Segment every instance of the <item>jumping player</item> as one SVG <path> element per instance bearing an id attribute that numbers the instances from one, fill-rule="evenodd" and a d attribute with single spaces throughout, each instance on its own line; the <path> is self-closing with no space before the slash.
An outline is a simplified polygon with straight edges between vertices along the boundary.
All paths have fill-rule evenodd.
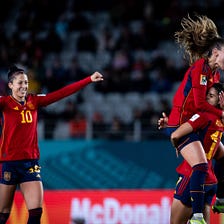
<path id="1" fill-rule="evenodd" d="M 206 111 L 214 114 L 221 118 L 224 117 L 224 111 L 213 106 L 206 102 L 206 93 L 213 83 L 219 82 L 220 76 L 218 69 L 224 70 L 224 39 L 219 36 L 216 26 L 212 20 L 205 16 L 201 16 L 197 15 L 194 19 L 189 16 L 182 19 L 181 24 L 182 29 L 176 32 L 175 35 L 176 41 L 184 51 L 185 55 L 189 61 L 190 66 L 186 72 L 180 85 L 174 96 L 172 109 L 169 115 L 167 133 L 169 135 L 182 124 L 190 119 L 195 114 L 201 111 Z M 204 184 L 205 178 L 208 168 L 208 164 L 203 147 L 198 135 L 194 132 L 189 134 L 186 142 L 184 142 L 184 146 L 179 152 L 192 168 L 192 174 L 189 181 L 190 183 L 190 192 L 192 200 L 193 218 L 188 222 L 192 224 L 199 223 L 205 224 L 203 216 L 204 196 Z M 223 106 L 224 102 L 222 96 L 221 108 L 224 108 Z"/>

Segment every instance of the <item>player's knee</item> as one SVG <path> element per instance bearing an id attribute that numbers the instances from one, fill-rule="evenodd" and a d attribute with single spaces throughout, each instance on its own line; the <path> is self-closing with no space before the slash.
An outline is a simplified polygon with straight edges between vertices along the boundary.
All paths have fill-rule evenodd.
<path id="1" fill-rule="evenodd" d="M 199 164 L 198 164 L 192 167 L 193 171 L 207 172 L 208 170 L 208 163 L 201 163 Z"/>

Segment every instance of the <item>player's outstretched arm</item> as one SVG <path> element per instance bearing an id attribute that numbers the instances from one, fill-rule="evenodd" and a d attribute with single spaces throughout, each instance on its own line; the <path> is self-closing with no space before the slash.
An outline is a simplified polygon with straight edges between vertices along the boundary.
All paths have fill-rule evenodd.
<path id="1" fill-rule="evenodd" d="M 83 88 L 89 84 L 94 82 L 98 82 L 103 80 L 103 76 L 102 74 L 98 72 L 94 72 L 93 74 L 81 80 L 70 84 L 62 88 L 47 94 L 46 96 L 39 96 L 38 98 L 38 102 L 39 106 L 46 106 L 57 101 L 62 99 L 70 95 L 75 93 Z"/>
<path id="2" fill-rule="evenodd" d="M 91 81 L 94 82 L 103 81 L 103 75 L 102 74 L 98 72 L 94 72 L 91 76 Z"/>

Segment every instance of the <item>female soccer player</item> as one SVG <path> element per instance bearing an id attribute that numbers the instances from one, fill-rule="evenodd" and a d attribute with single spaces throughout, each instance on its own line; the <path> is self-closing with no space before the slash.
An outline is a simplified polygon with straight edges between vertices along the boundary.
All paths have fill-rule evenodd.
<path id="1" fill-rule="evenodd" d="M 200 138 L 203 145 L 208 163 L 208 172 L 206 176 L 204 188 L 204 216 L 206 223 L 210 223 L 210 209 L 212 200 L 216 193 L 217 185 L 217 179 L 214 173 L 212 160 L 217 152 L 222 136 L 224 129 L 224 125 L 220 119 L 217 115 L 205 112 L 199 112 L 191 117 L 188 121 L 184 123 L 174 131 L 171 135 L 171 141 L 174 147 L 179 151 L 185 145 L 180 145 L 178 141 L 183 142 L 182 138 L 192 132 L 197 132 Z M 192 174 L 192 169 L 185 159 L 176 169 L 179 176 L 176 187 L 172 204 L 171 211 L 171 224 L 180 223 L 187 223 L 187 221 L 190 217 L 192 213 L 191 198 L 189 188 L 190 190 L 190 178 Z M 206 98 L 208 103 L 214 106 L 219 107 L 219 93 L 224 90 L 223 85 L 219 83 L 215 83 L 209 90 Z"/>
<path id="2" fill-rule="evenodd" d="M 0 140 L 0 224 L 5 224 L 10 214 L 11 208 L 13 203 L 14 195 L 17 185 L 19 186 L 24 198 L 28 211 L 29 211 L 28 224 L 39 224 L 42 213 L 43 189 L 40 171 L 40 167 L 38 162 L 40 154 L 39 153 L 37 133 L 37 114 L 38 108 L 46 106 L 72 94 L 78 91 L 90 83 L 94 82 L 103 81 L 103 75 L 97 72 L 84 79 L 66 86 L 58 90 L 45 95 L 38 95 L 28 94 L 28 78 L 24 70 L 15 66 L 13 66 L 8 73 L 8 85 L 11 91 L 11 95 L 0 97 L 0 110 L 2 114 L 2 132 Z"/>
<path id="3" fill-rule="evenodd" d="M 188 58 L 190 66 L 186 72 L 184 77 L 179 87 L 174 96 L 172 109 L 169 115 L 167 132 L 169 135 L 178 127 L 183 123 L 190 119 L 192 115 L 200 111 L 206 111 L 214 114 L 220 117 L 224 117 L 224 111 L 213 106 L 206 102 L 206 93 L 213 83 L 219 82 L 220 76 L 218 69 L 224 70 L 224 39 L 219 36 L 216 26 L 212 20 L 205 16 L 201 16 L 197 15 L 194 19 L 189 16 L 182 19 L 181 24 L 181 30 L 175 33 L 176 42 L 183 48 L 186 57 Z M 193 216 L 189 223 L 206 223 L 203 218 L 204 186 L 205 177 L 208 169 L 208 165 L 205 153 L 201 142 L 197 133 L 193 132 L 186 136 L 186 138 L 179 144 L 184 144 L 184 147 L 179 150 L 179 152 L 192 168 L 192 174 L 190 178 L 190 191 L 192 202 Z M 222 97 L 221 107 L 223 107 L 223 95 Z"/>

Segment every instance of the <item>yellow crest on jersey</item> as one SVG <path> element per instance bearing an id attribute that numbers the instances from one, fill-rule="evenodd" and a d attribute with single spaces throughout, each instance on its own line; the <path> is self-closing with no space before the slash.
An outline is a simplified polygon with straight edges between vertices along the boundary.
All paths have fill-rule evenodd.
<path id="1" fill-rule="evenodd" d="M 27 102 L 27 107 L 32 110 L 35 108 L 33 104 L 31 102 Z"/>

